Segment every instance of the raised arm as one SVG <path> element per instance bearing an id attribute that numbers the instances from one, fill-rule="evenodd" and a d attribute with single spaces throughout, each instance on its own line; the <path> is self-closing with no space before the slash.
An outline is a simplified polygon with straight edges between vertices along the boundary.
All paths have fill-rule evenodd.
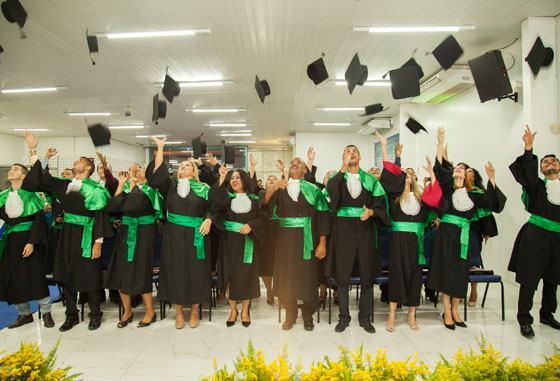
<path id="1" fill-rule="evenodd" d="M 307 156 L 308 160 L 307 161 L 307 165 L 308 171 L 312 171 L 314 161 L 316 152 L 314 151 L 313 147 L 309 147 L 308 149 Z"/>
<path id="2" fill-rule="evenodd" d="M 163 162 L 163 148 L 164 144 L 167 139 L 167 137 L 165 137 L 161 139 L 159 139 L 153 136 L 148 137 L 156 144 L 157 148 L 157 149 L 154 166 L 154 170 L 156 170 Z"/>
<path id="3" fill-rule="evenodd" d="M 386 147 L 387 141 L 387 139 L 381 135 L 378 131 L 376 131 L 376 135 L 380 142 L 382 151 L 382 160 L 385 162 L 389 162 L 389 158 Z"/>
<path id="4" fill-rule="evenodd" d="M 31 165 L 33 166 L 38 159 L 37 150 L 39 135 L 37 135 L 34 137 L 30 131 L 26 130 L 25 132 L 24 130 L 24 138 L 26 141 L 28 145 L 30 151 L 30 155 Z"/>
<path id="5" fill-rule="evenodd" d="M 445 150 L 444 144 L 445 136 L 445 131 L 443 127 L 439 127 L 438 129 L 437 140 L 438 140 L 437 145 L 437 160 L 441 165 L 443 162 L 443 157 L 448 155 L 444 154 Z"/>
<path id="6" fill-rule="evenodd" d="M 252 153 L 250 153 L 249 162 L 250 160 L 249 171 L 249 176 L 252 180 L 255 176 L 255 168 L 258 163 L 258 160 L 254 157 Z M 256 181 L 255 182 L 256 184 Z"/>

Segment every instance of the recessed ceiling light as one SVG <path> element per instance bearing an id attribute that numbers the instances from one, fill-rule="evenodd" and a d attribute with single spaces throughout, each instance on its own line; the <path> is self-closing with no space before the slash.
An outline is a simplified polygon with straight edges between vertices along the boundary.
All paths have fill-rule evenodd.
<path id="1" fill-rule="evenodd" d="M 211 34 L 212 29 L 208 28 L 199 28 L 197 29 L 168 30 L 158 31 L 146 31 L 130 32 L 114 33 L 96 34 L 97 37 L 105 37 L 109 39 L 139 38 L 154 37 L 162 37 L 183 36 L 187 36 L 201 34 Z"/>
<path id="2" fill-rule="evenodd" d="M 256 140 L 231 140 L 229 141 L 227 142 L 229 143 L 256 143 Z"/>
<path id="3" fill-rule="evenodd" d="M 449 25 L 445 26 L 375 26 L 357 27 L 353 27 L 353 31 L 358 32 L 383 33 L 396 33 L 419 32 L 456 32 L 462 30 L 474 30 L 476 26 L 472 25 L 464 25 L 452 26 Z"/>
<path id="4" fill-rule="evenodd" d="M 338 123 L 316 122 L 312 124 L 316 126 L 351 126 L 351 123 Z"/>
<path id="5" fill-rule="evenodd" d="M 209 123 L 208 126 L 211 127 L 246 127 L 247 125 L 247 123 Z"/>
<path id="6" fill-rule="evenodd" d="M 142 129 L 146 126 L 140 125 L 120 125 L 116 126 L 109 126 L 110 129 Z"/>
<path id="7" fill-rule="evenodd" d="M 204 87 L 221 86 L 234 84 L 232 80 L 210 80 L 208 81 L 187 81 L 179 82 L 179 86 L 182 87 Z"/>
<path id="8" fill-rule="evenodd" d="M 161 138 L 169 136 L 169 135 L 160 134 L 158 135 L 136 135 L 136 138 L 149 138 L 151 136 L 158 138 Z"/>
<path id="9" fill-rule="evenodd" d="M 43 88 L 31 88 L 11 89 L 4 89 L 0 90 L 0 92 L 5 94 L 12 93 L 16 93 L 37 92 L 42 92 L 55 91 L 59 89 L 63 89 L 63 87 L 45 87 Z"/>
<path id="10" fill-rule="evenodd" d="M 13 128 L 10 130 L 15 131 L 51 131 L 51 129 L 43 128 Z"/>
<path id="11" fill-rule="evenodd" d="M 250 130 L 223 130 L 219 132 L 221 133 L 250 133 L 253 131 L 249 129 Z"/>
<path id="12" fill-rule="evenodd" d="M 191 111 L 194 113 L 230 113 L 243 112 L 247 110 L 243 108 L 235 108 L 213 109 L 207 108 L 209 109 L 200 108 L 196 108 L 194 109 L 186 109 L 186 111 Z"/>
<path id="13" fill-rule="evenodd" d="M 67 115 L 72 116 L 111 116 L 112 114 L 113 113 L 105 112 L 68 112 Z"/>
<path id="14" fill-rule="evenodd" d="M 364 107 L 326 107 L 322 108 L 317 108 L 318 110 L 327 111 L 364 111 Z"/>
<path id="15" fill-rule="evenodd" d="M 184 144 L 184 141 L 165 141 L 164 143 L 165 145 L 180 144 Z"/>

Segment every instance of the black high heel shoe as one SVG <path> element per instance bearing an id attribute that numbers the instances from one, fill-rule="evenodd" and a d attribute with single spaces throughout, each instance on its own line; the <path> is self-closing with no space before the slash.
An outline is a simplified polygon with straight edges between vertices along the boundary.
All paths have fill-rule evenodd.
<path id="1" fill-rule="evenodd" d="M 123 328 L 127 326 L 127 325 L 133 321 L 133 314 L 131 314 L 131 316 L 126 320 L 120 320 L 117 325 L 118 327 L 119 328 Z"/>
<path id="2" fill-rule="evenodd" d="M 443 322 L 446 328 L 450 329 L 451 330 L 455 330 L 455 324 L 453 323 L 454 324 L 449 324 L 449 325 L 445 323 L 444 313 L 442 313 L 442 316 Z"/>
<path id="3" fill-rule="evenodd" d="M 237 319 L 239 314 L 237 310 L 236 311 L 236 315 L 234 320 L 233 321 L 229 320 L 226 321 L 226 326 L 228 327 L 232 327 L 235 323 Z"/>
<path id="4" fill-rule="evenodd" d="M 139 328 L 147 327 L 148 326 L 152 323 L 154 323 L 157 319 L 157 314 L 154 313 L 154 315 L 149 323 L 145 323 L 142 321 L 139 322 L 137 326 Z"/>
<path id="5" fill-rule="evenodd" d="M 247 328 L 248 327 L 250 326 L 251 322 L 250 318 L 249 321 L 245 321 L 241 320 L 243 326 Z M 250 317 L 250 312 L 248 311 L 249 319 Z"/>
<path id="6" fill-rule="evenodd" d="M 467 326 L 465 322 L 464 321 L 458 322 L 452 317 L 453 320 L 455 325 L 456 325 L 462 328 L 467 328 Z"/>

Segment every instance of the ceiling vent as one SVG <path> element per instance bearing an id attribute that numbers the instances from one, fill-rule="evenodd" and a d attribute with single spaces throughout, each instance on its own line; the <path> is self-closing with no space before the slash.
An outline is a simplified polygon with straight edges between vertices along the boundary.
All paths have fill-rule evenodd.
<path id="1" fill-rule="evenodd" d="M 373 119 L 364 124 L 357 132 L 358 134 L 363 135 L 371 135 L 375 134 L 375 131 L 380 130 L 387 130 L 392 127 L 391 118 L 376 118 L 378 119 Z"/>
<path id="2" fill-rule="evenodd" d="M 449 70 L 441 71 L 421 84 L 420 89 L 421 93 L 419 96 L 412 98 L 411 102 L 418 103 L 440 103 L 446 100 L 468 88 L 474 85 L 474 81 L 470 70 L 467 65 L 454 65 Z"/>

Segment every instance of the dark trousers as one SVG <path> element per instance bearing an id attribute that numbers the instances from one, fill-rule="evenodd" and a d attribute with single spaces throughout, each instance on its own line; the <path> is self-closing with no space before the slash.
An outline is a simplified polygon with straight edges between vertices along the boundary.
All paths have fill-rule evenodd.
<path id="1" fill-rule="evenodd" d="M 533 319 L 530 313 L 533 305 L 533 298 L 536 291 L 520 285 L 518 304 L 518 308 L 517 319 L 520 325 L 533 324 Z M 557 284 L 544 281 L 543 280 L 542 303 L 541 301 L 540 317 L 546 318 L 551 316 L 556 312 L 557 304 L 556 296 L 557 288 Z"/>
<path id="2" fill-rule="evenodd" d="M 282 300 L 281 303 L 286 309 L 286 321 L 291 322 L 295 322 L 297 318 L 298 314 L 298 310 L 297 301 L 293 300 L 288 301 Z M 318 307 L 318 300 L 312 301 L 304 301 L 302 308 L 302 314 L 304 322 L 313 321 L 313 315 L 316 311 Z"/>
<path id="3" fill-rule="evenodd" d="M 102 314 L 100 307 L 101 301 L 101 295 L 99 290 L 95 290 L 97 291 L 87 292 L 88 302 L 89 307 L 90 311 L 89 318 L 101 318 Z M 78 316 L 77 301 L 77 292 L 74 291 L 70 291 L 70 287 L 65 285 L 64 288 L 64 294 L 66 305 L 66 316 Z"/>
<path id="4" fill-rule="evenodd" d="M 359 313 L 358 318 L 360 323 L 369 322 L 371 316 L 372 310 L 372 306 L 373 286 L 366 288 L 361 288 L 361 292 L 359 304 Z M 338 286 L 339 314 L 339 320 L 348 323 L 350 322 L 351 318 L 349 311 L 349 292 L 348 287 L 344 287 Z"/>

